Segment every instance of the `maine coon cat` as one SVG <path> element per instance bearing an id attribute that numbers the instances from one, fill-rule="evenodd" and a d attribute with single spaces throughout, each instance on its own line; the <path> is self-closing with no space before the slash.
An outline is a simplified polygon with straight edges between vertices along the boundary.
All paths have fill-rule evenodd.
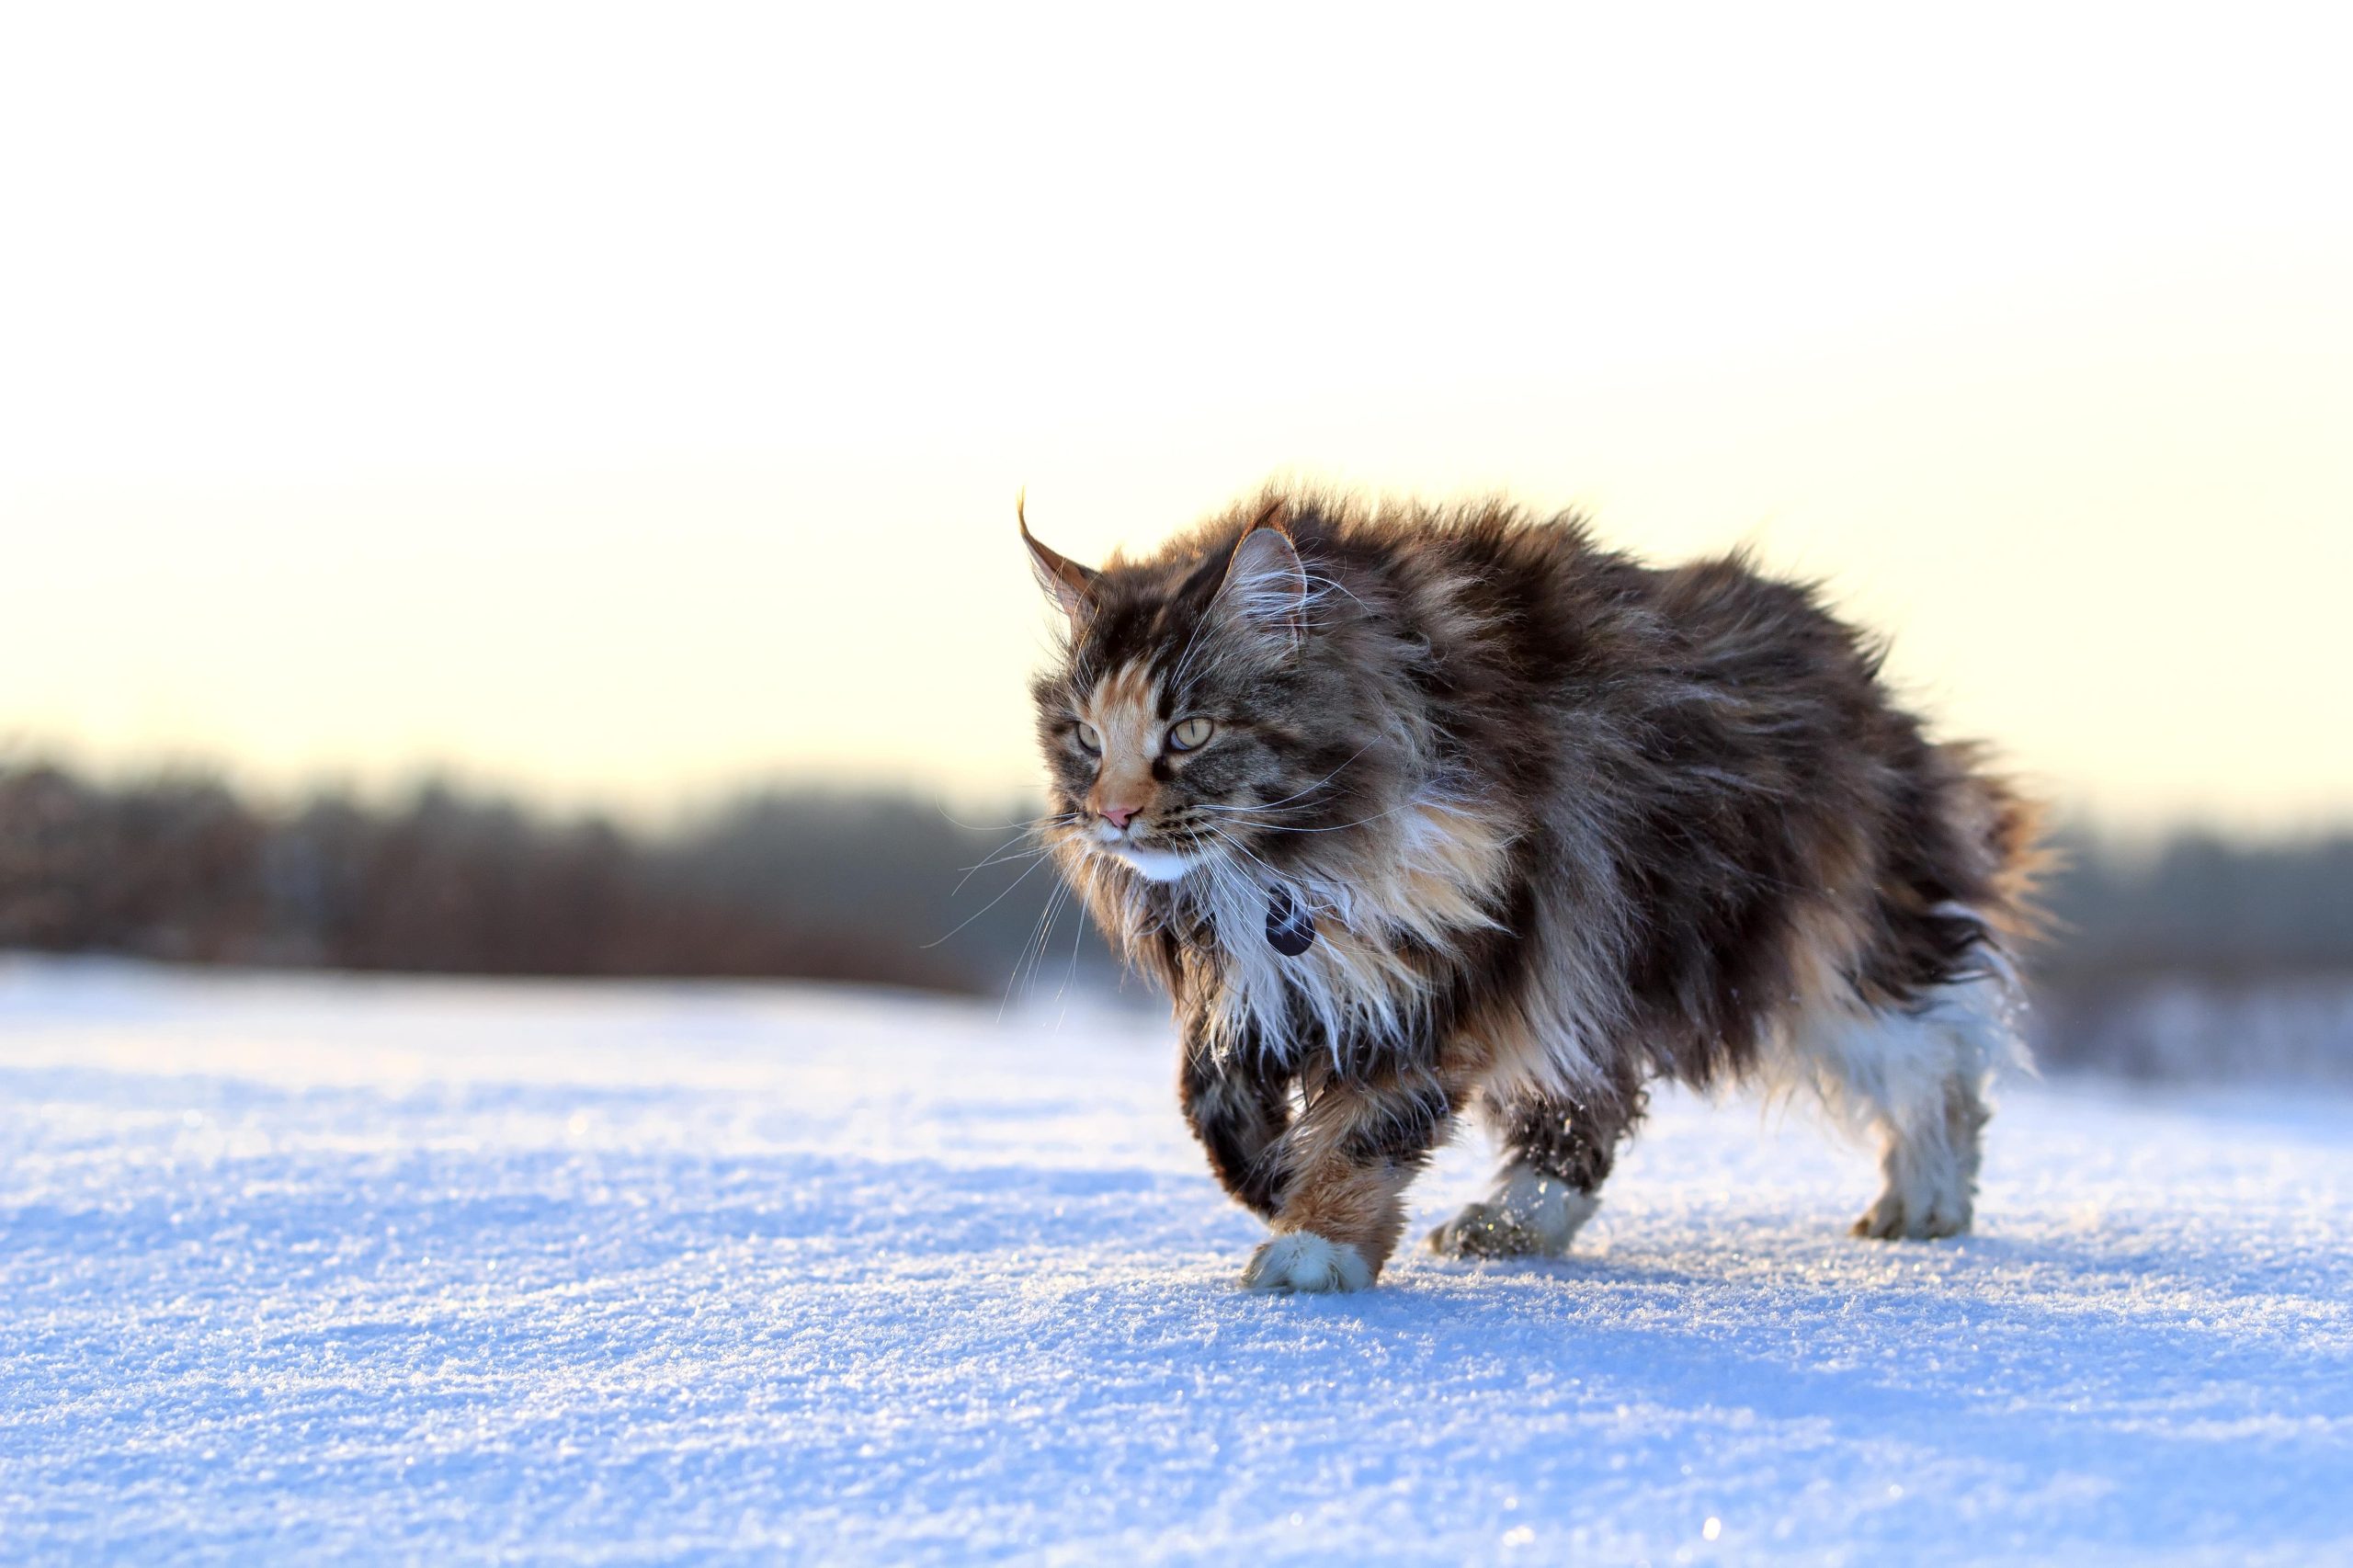
<path id="1" fill-rule="evenodd" d="M 1810 587 L 1762 577 L 1739 555 L 1657 569 L 1597 546 L 1575 516 L 1533 517 L 1500 500 L 1445 508 L 1268 492 L 1136 559 L 1087 569 L 1021 533 L 1068 633 L 1032 692 L 1051 782 L 1050 853 L 1130 961 L 1167 990 L 1181 1031 L 1180 1104 L 1222 1184 L 1272 1226 L 1241 1277 L 1254 1290 L 1350 1290 L 1371 1283 L 1400 1240 L 1405 1187 L 1459 1114 L 1484 1118 L 1506 1153 L 1492 1190 L 1427 1238 L 1447 1256 L 1560 1255 L 1586 1219 L 1655 1078 L 1806 1089 L 1882 1147 L 1883 1188 L 1853 1228 L 1872 1238 L 1947 1236 L 1970 1225 L 1989 1069 L 2015 1045 L 2013 949 L 2029 931 L 2037 813 L 1965 744 L 1933 743 L 1879 682 L 1880 644 L 1824 611 Z"/>

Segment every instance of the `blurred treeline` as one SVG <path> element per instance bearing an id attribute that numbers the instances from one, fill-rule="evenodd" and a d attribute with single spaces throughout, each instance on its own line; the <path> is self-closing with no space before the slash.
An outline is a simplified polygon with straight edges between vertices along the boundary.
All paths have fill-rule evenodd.
<path id="1" fill-rule="evenodd" d="M 1029 856 L 1018 806 L 968 825 L 913 799 L 803 791 L 752 793 L 654 830 L 593 816 L 563 817 L 447 785 L 427 785 L 392 803 L 332 793 L 271 806 L 200 775 L 101 781 L 49 764 L 0 762 L 0 949 L 109 953 L 183 961 L 477 974 L 821 978 L 993 994 L 1108 980 L 1110 959 L 1065 900 L 1044 926 L 1054 875 Z M 2131 847 L 2078 835 L 2046 895 L 2058 932 L 2036 956 L 2039 1050 L 2045 1060 L 2167 1076 L 2218 1068 L 2353 1077 L 2353 833 L 2294 845 L 2251 846 L 2198 835 Z"/>
<path id="2" fill-rule="evenodd" d="M 2038 983 L 2030 1030 L 2039 1059 L 2054 1067 L 2090 1067 L 2140 1078 L 2353 1082 L 2353 832 L 2290 843 L 2248 846 L 2194 832 L 2135 850 L 2080 838 L 2067 848 L 2071 864 L 2052 884 L 2046 901 L 2062 922 L 2031 967 Z"/>
<path id="3" fill-rule="evenodd" d="M 963 826 L 912 800 L 805 792 L 749 794 L 662 831 L 631 830 L 602 816 L 561 817 L 444 784 L 426 784 L 391 804 L 330 792 L 278 807 L 255 802 L 213 778 L 176 774 L 106 783 L 52 765 L 0 763 L 0 949 L 108 953 L 189 962 L 492 975 L 809 978 L 984 993 L 1010 979 L 1051 885 L 1047 868 L 987 908 L 1032 862 L 1024 857 L 983 868 L 959 890 L 965 869 L 1023 847 L 1016 831 Z M 1077 916 L 1058 920 L 1055 979 L 1065 973 Z M 1098 974 L 1104 956 L 1090 939 L 1079 961 Z"/>

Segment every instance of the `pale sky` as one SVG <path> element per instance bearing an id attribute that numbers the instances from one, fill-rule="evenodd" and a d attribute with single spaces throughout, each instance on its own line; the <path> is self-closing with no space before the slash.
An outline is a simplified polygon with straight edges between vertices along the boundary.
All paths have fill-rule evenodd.
<path id="1" fill-rule="evenodd" d="M 461 6 L 10 7 L 0 40 L 0 754 L 57 753 L 102 767 L 210 761 L 276 789 L 327 778 L 383 784 L 432 766 L 563 799 L 654 808 L 782 775 L 878 779 L 978 802 L 1035 779 L 1024 688 L 1047 624 L 1012 530 L 1017 487 L 1042 539 L 1081 559 L 1150 542 L 1277 472 L 1434 495 L 1495 489 L 1592 510 L 1609 541 L 1661 560 L 1749 540 L 1896 641 L 1892 670 L 1948 733 L 1988 736 L 2055 796 L 2131 825 L 2189 817 L 2275 832 L 2353 814 L 2346 588 L 2353 568 L 2353 97 L 2325 9 L 2166 19 L 2148 7 L 1440 11 L 1090 8 L 1026 12 Z"/>

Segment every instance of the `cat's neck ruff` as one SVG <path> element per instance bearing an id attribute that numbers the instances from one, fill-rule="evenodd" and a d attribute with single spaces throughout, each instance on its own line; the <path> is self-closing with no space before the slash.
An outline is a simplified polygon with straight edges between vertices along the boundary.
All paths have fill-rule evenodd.
<path id="1" fill-rule="evenodd" d="M 1236 1050 L 1245 1039 L 1285 1058 L 1296 1057 L 1303 1020 L 1337 1058 L 1350 1040 L 1393 1038 L 1414 1026 L 1438 979 L 1428 956 L 1451 951 L 1467 933 L 1502 928 L 1498 915 L 1514 831 L 1499 813 L 1435 788 L 1426 788 L 1376 823 L 1316 841 L 1314 856 L 1277 873 L 1257 858 L 1204 858 L 1164 892 L 1194 917 L 1181 925 L 1213 934 L 1213 951 L 1222 983 L 1210 1010 L 1212 1044 Z M 1269 939 L 1271 906 L 1287 906 L 1296 952 Z M 1313 940 L 1296 942 L 1302 929 L 1312 929 Z"/>

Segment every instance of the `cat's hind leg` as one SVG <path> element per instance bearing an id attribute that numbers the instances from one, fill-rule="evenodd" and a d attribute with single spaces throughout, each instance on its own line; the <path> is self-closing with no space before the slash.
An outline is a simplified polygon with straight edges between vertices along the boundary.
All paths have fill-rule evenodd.
<path id="1" fill-rule="evenodd" d="M 1981 1157 L 1981 1133 L 1987 1118 L 1980 1086 L 1958 1072 L 1947 1076 L 1935 1093 L 1900 1105 L 1876 1108 L 1875 1124 L 1881 1142 L 1882 1191 L 1849 1228 L 1854 1235 L 1881 1240 L 1938 1238 L 1961 1233 L 1970 1228 Z"/>
<path id="2" fill-rule="evenodd" d="M 1855 1010 L 1809 1021 L 1795 1042 L 1798 1068 L 1836 1118 L 1876 1141 L 1881 1150 L 1881 1192 L 1850 1227 L 1853 1234 L 1876 1239 L 1929 1239 L 1964 1233 L 1972 1225 L 1984 1128 L 1989 1116 L 1984 1094 L 1996 1063 L 2019 1052 L 2007 1018 L 2009 993 L 2004 977 L 1990 975 L 1939 985 L 1909 1006 Z"/>
<path id="3" fill-rule="evenodd" d="M 1505 1162 L 1487 1198 L 1469 1205 L 1429 1234 L 1426 1243 L 1433 1252 L 1456 1257 L 1564 1256 L 1578 1231 L 1598 1208 L 1600 1187 L 1609 1173 L 1617 1149 L 1639 1118 L 1642 1096 L 1636 1092 L 1619 1104 L 1586 1103 L 1563 1097 L 1522 1096 L 1488 1099 L 1484 1116 L 1505 1149 Z"/>

